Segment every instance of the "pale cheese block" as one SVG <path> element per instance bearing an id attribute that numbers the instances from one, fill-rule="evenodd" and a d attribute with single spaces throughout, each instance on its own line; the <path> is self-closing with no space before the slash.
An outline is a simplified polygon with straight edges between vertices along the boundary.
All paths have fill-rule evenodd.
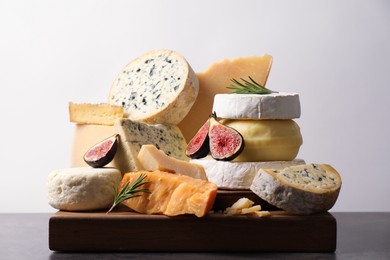
<path id="1" fill-rule="evenodd" d="M 251 186 L 251 190 L 261 198 L 273 205 L 290 213 L 297 214 L 311 214 L 324 212 L 332 208 L 338 197 L 342 182 L 339 174 L 332 166 L 325 164 L 309 164 L 305 165 L 293 166 L 280 170 L 260 169 Z"/>
<path id="2" fill-rule="evenodd" d="M 215 95 L 212 111 L 216 112 L 216 115 L 221 118 L 234 119 L 250 119 L 254 120 L 269 119 L 290 119 L 299 118 L 301 113 L 299 95 L 295 93 L 287 93 L 282 92 L 278 93 L 274 93 L 262 95 L 254 94 L 219 94 Z"/>
<path id="3" fill-rule="evenodd" d="M 126 200 L 121 203 L 138 212 L 149 214 L 164 214 L 170 216 L 175 216 L 185 214 L 193 214 L 199 217 L 205 216 L 212 208 L 217 192 L 217 186 L 213 183 L 183 175 L 159 171 L 148 172 L 148 171 L 125 173 L 121 182 L 120 189 L 128 182 L 131 184 L 142 174 L 146 176 L 144 181 L 149 182 L 139 188 L 142 189 L 148 189 L 150 193 L 140 193 L 139 196 Z"/>
<path id="4" fill-rule="evenodd" d="M 47 186 L 48 202 L 52 207 L 60 210 L 73 211 L 83 211 L 103 209 L 109 208 L 113 203 L 115 195 L 113 188 L 118 186 L 122 178 L 121 172 L 119 170 L 112 168 L 101 168 L 80 167 L 76 168 L 68 168 L 55 170 L 50 173 L 47 180 Z"/>
<path id="5" fill-rule="evenodd" d="M 183 56 L 171 50 L 154 50 L 134 60 L 125 66 L 114 81 L 110 90 L 108 103 L 123 106 L 130 119 L 136 121 L 141 121 L 153 124 L 178 124 L 188 113 L 197 98 L 199 89 L 199 83 L 195 73 Z"/>
<path id="6" fill-rule="evenodd" d="M 81 124 L 86 124 L 109 125 L 113 125 L 116 119 L 125 117 L 124 110 L 122 106 L 112 105 L 105 103 L 96 104 L 86 103 L 77 103 L 69 102 L 69 116 L 70 122 Z"/>
<path id="7" fill-rule="evenodd" d="M 153 171 L 157 170 L 164 171 L 182 174 L 194 178 L 198 179 L 207 180 L 206 174 L 204 169 L 202 165 L 191 163 L 171 157 L 167 155 L 162 151 L 157 149 L 154 145 L 143 145 L 140 150 L 138 154 L 137 158 L 140 162 L 144 170 Z"/>
<path id="8" fill-rule="evenodd" d="M 241 162 L 272 161 L 290 161 L 295 159 L 303 142 L 300 128 L 296 122 L 292 120 L 251 120 L 227 119 L 220 121 L 225 125 L 233 128 L 239 132 L 243 136 L 245 143 L 244 149 L 239 156 L 234 159 L 234 161 Z"/>
<path id="9" fill-rule="evenodd" d="M 231 85 L 231 79 L 234 78 L 238 80 L 241 78 L 247 79 L 249 75 L 257 82 L 265 87 L 272 64 L 272 56 L 267 54 L 262 56 L 242 57 L 231 59 L 225 59 L 221 61 L 213 63 L 205 72 L 196 74 L 199 80 L 199 93 L 196 101 L 188 114 L 179 125 L 180 128 L 187 141 L 190 141 L 192 138 L 208 118 L 212 112 L 214 97 L 216 94 L 229 93 L 232 91 L 226 87 Z"/>
<path id="10" fill-rule="evenodd" d="M 282 169 L 289 166 L 305 164 L 305 161 L 301 159 L 297 159 L 290 161 L 281 161 L 259 162 L 245 162 L 223 161 L 219 161 L 215 160 L 210 156 L 200 159 L 191 159 L 190 162 L 195 164 L 199 164 L 203 166 L 205 170 L 208 180 L 216 184 L 219 189 L 242 190 L 249 190 L 254 178 L 259 170 L 262 168 L 267 169 Z"/>
<path id="11" fill-rule="evenodd" d="M 119 142 L 117 154 L 126 159 L 127 160 L 121 160 L 122 163 L 120 168 L 123 173 L 128 172 L 137 171 L 143 169 L 142 165 L 137 158 L 139 152 L 144 144 L 145 145 L 150 144 L 155 146 L 169 156 L 180 160 L 187 161 L 189 160 L 185 153 L 187 144 L 179 128 L 175 125 L 159 124 L 149 124 L 133 121 L 129 119 L 118 119 L 115 123 L 115 130 L 118 135 L 119 133 Z"/>

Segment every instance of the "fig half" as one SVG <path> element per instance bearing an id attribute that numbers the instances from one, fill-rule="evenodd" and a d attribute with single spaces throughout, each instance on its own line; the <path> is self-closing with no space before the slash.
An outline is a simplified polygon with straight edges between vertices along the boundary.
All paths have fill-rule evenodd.
<path id="1" fill-rule="evenodd" d="M 118 139 L 117 141 L 118 134 L 117 134 L 105 139 L 92 147 L 86 152 L 83 158 L 85 162 L 89 165 L 94 168 L 98 168 L 103 167 L 112 161 L 116 153 L 118 145 Z"/>
<path id="2" fill-rule="evenodd" d="M 211 155 L 216 160 L 228 161 L 232 160 L 238 156 L 243 150 L 245 146 L 244 138 L 238 131 L 230 127 L 224 125 L 216 120 L 216 115 L 217 114 L 213 113 L 209 120 L 210 124 L 208 133 L 209 139 L 209 144 Z"/>
<path id="3" fill-rule="evenodd" d="M 209 118 L 198 131 L 188 144 L 186 150 L 186 155 L 191 158 L 194 159 L 202 158 L 208 155 L 210 151 L 209 146 L 209 139 L 208 134 L 210 123 L 210 118 Z"/>

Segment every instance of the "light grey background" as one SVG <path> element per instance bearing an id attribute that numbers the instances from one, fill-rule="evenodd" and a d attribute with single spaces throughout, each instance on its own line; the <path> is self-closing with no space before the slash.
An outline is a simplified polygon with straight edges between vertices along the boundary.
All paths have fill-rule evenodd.
<path id="1" fill-rule="evenodd" d="M 52 169 L 69 167 L 69 160 L 72 126 L 68 119 L 68 102 L 105 102 L 112 82 L 123 66 L 133 59 L 152 49 L 165 48 L 176 50 L 185 56 L 196 72 L 204 71 L 210 63 L 223 59 L 268 53 L 274 56 L 274 62 L 267 87 L 281 91 L 300 93 L 302 114 L 298 121 L 305 141 L 298 156 L 309 162 L 331 163 L 343 176 L 342 190 L 333 211 L 390 211 L 390 172 L 389 168 L 390 154 L 389 127 L 390 99 L 390 1 L 384 1 L 208 1 L 129 1 L 82 1 L 64 0 L 8 1 L 0 0 L 0 88 L 1 134 L 0 151 L 1 169 L 0 192 L 0 212 L 54 212 L 46 200 L 46 177 Z"/>

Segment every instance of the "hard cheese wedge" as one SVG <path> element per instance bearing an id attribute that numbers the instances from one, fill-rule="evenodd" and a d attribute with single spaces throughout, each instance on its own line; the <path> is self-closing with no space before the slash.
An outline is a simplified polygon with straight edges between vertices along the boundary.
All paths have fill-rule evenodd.
<path id="1" fill-rule="evenodd" d="M 255 57 L 244 57 L 233 59 L 226 59 L 216 63 L 213 63 L 204 73 L 196 73 L 199 80 L 199 92 L 198 97 L 190 111 L 179 125 L 180 129 L 188 142 L 192 138 L 207 119 L 212 112 L 214 96 L 220 93 L 229 93 L 232 91 L 226 88 L 231 84 L 231 78 L 239 79 L 242 78 L 248 79 L 250 75 L 255 81 L 264 86 L 265 86 L 272 64 L 272 56 L 265 54 L 266 55 Z"/>
<path id="2" fill-rule="evenodd" d="M 146 175 L 145 181 L 150 182 L 139 188 L 148 188 L 151 193 L 142 193 L 142 195 L 127 200 L 121 203 L 138 212 L 149 214 L 164 214 L 169 216 L 173 216 L 185 214 L 193 214 L 199 217 L 203 217 L 209 212 L 213 205 L 217 191 L 217 186 L 213 183 L 202 180 L 192 178 L 187 176 L 160 171 L 147 172 L 147 171 L 125 173 L 121 182 L 119 191 L 128 181 L 132 183 L 142 174 Z"/>
<path id="3" fill-rule="evenodd" d="M 79 103 L 81 104 L 70 102 L 69 105 L 69 111 L 70 121 L 80 124 L 86 124 L 109 125 L 113 125 L 116 119 L 124 117 L 124 110 L 122 106 L 111 105 L 106 103 L 95 104 L 85 103 Z"/>
<path id="4" fill-rule="evenodd" d="M 191 163 L 181 160 L 176 159 L 167 155 L 162 151 L 157 149 L 154 145 L 143 145 L 140 150 L 137 157 L 141 164 L 144 169 L 150 171 L 158 170 L 165 171 L 182 174 L 188 176 L 199 179 L 207 180 L 206 174 L 204 169 L 202 165 Z"/>

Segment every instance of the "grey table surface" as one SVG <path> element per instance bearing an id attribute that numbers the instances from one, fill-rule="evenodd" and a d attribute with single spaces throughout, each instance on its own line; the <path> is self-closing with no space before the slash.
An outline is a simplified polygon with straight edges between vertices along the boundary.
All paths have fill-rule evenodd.
<path id="1" fill-rule="evenodd" d="M 51 214 L 14 214 L 8 213 L 0 214 L 0 259 L 118 259 L 234 259 L 347 259 L 390 259 L 390 212 L 383 213 L 379 212 L 363 213 L 333 212 L 332 215 L 336 217 L 337 223 L 337 248 L 335 253 L 247 253 L 210 253 L 194 252 L 182 253 L 162 252 L 150 253 L 144 252 L 112 253 L 62 253 L 50 251 L 48 247 L 48 225 Z"/>

